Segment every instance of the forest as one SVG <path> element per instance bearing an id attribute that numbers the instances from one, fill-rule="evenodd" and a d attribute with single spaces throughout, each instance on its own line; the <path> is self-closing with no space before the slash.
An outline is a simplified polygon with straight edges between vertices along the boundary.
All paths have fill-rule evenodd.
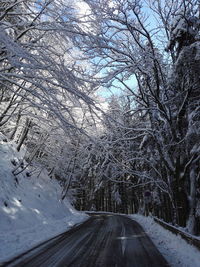
<path id="1" fill-rule="evenodd" d="M 0 132 L 6 136 L 5 142 L 12 140 L 16 143 L 18 152 L 26 145 L 25 161 L 17 162 L 13 172 L 15 177 L 30 168 L 27 177 L 40 172 L 43 168 L 47 169 L 51 178 L 58 180 L 62 188 L 60 199 L 70 198 L 76 209 L 81 210 L 107 211 L 121 213 L 139 213 L 145 215 L 152 215 L 178 226 L 185 227 L 190 234 L 200 234 L 200 74 L 200 4 L 199 0 L 16 0 L 0 0 Z"/>

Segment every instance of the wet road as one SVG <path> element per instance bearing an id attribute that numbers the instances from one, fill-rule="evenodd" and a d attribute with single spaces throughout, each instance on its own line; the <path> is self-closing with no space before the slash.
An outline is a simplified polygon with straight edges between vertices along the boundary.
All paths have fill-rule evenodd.
<path id="1" fill-rule="evenodd" d="M 65 233 L 18 259 L 2 266 L 10 266 L 51 267 L 104 267 L 156 267 L 169 266 L 152 242 L 144 232 L 140 225 L 136 222 L 124 216 L 116 215 L 94 215 L 91 219 L 80 226 Z"/>

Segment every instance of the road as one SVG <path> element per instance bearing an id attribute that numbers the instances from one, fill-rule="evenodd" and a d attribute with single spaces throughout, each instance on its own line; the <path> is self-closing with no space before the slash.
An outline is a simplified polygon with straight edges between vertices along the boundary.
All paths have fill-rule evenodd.
<path id="1" fill-rule="evenodd" d="M 32 251 L 26 254 L 14 261 L 3 265 L 6 266 L 48 267 L 120 267 L 156 267 L 169 266 L 166 261 L 154 245 L 150 239 L 145 233 L 141 226 L 136 222 L 124 216 L 116 215 L 95 215 L 82 225 L 63 234 Z"/>

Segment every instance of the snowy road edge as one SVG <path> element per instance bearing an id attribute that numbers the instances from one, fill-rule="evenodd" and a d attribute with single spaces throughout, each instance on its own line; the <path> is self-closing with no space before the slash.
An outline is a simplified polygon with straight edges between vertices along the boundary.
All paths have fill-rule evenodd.
<path id="1" fill-rule="evenodd" d="M 169 224 L 155 217 L 153 217 L 154 221 L 159 224 L 166 229 L 177 235 L 179 235 L 185 240 L 186 240 L 187 243 L 194 246 L 199 250 L 200 250 L 200 240 L 191 235 L 190 234 L 180 230 L 180 229 L 175 227 L 175 226 Z"/>
<path id="2" fill-rule="evenodd" d="M 22 258 L 28 254 L 28 253 L 33 252 L 38 249 L 41 248 L 49 243 L 50 243 L 62 236 L 62 235 L 67 233 L 71 231 L 73 231 L 77 229 L 86 223 L 91 220 L 91 217 L 89 217 L 84 220 L 75 224 L 69 228 L 65 231 L 61 233 L 41 242 L 40 242 L 31 248 L 19 254 L 17 254 L 9 259 L 5 261 L 1 262 L 0 263 L 0 267 L 3 267 L 8 265 L 11 264 L 16 261 L 20 258 Z"/>
<path id="3" fill-rule="evenodd" d="M 128 215 L 128 217 L 138 222 L 143 228 L 147 234 L 151 239 L 161 253 L 166 259 L 171 267 L 199 267 L 200 258 L 200 254 L 198 249 L 187 242 L 179 235 L 177 235 L 166 229 L 156 222 L 154 220 L 152 217 L 146 217 L 139 214 L 135 214 L 133 215 Z"/>

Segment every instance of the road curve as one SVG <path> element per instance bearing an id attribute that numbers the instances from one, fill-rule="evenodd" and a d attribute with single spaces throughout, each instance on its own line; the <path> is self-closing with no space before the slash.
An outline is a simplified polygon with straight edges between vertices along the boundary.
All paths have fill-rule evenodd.
<path id="1" fill-rule="evenodd" d="M 81 226 L 78 227 L 61 235 L 42 246 L 12 261 L 1 266 L 40 267 L 158 267 L 169 266 L 166 261 L 154 245 L 150 239 L 145 233 L 141 226 L 136 222 L 124 216 L 116 215 L 95 215 Z"/>

